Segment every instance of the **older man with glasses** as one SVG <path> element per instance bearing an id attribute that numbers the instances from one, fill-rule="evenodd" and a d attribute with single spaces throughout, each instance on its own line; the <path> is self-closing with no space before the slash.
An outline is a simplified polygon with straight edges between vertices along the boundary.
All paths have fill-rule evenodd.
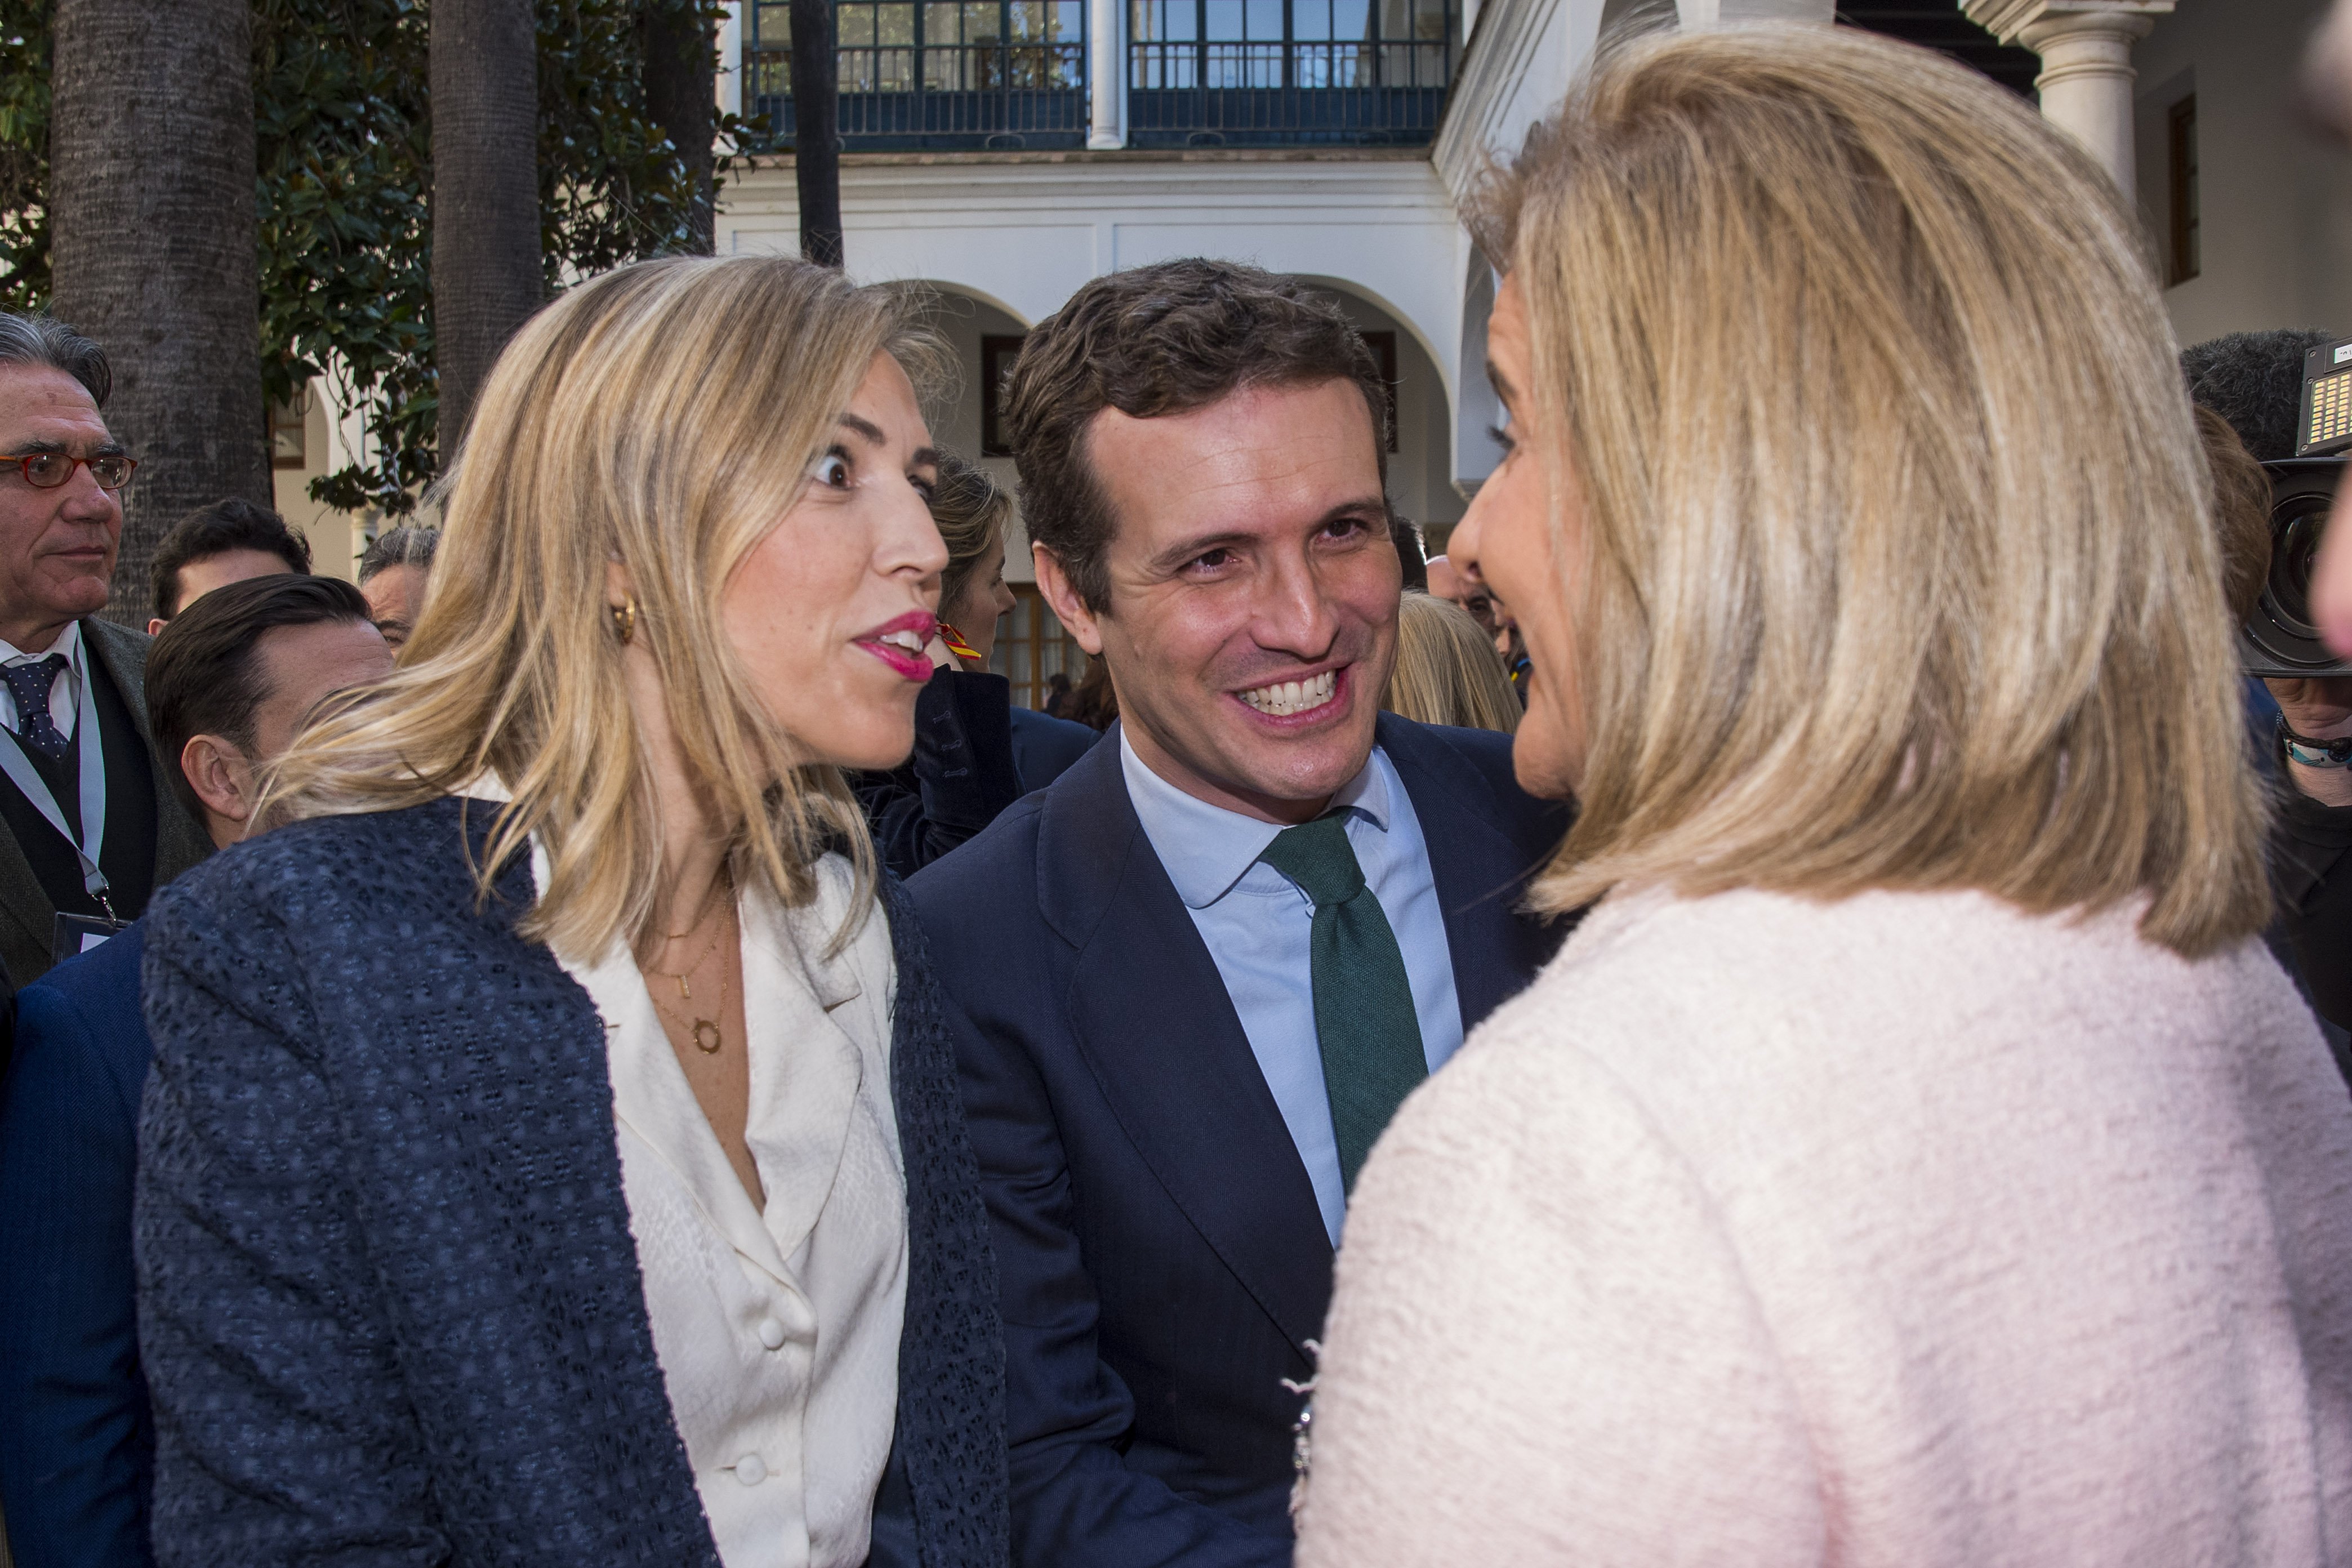
<path id="1" fill-rule="evenodd" d="M 54 320 L 0 313 L 0 816 L 9 831 L 0 837 L 0 963 L 11 986 L 23 987 L 56 962 L 142 913 L 152 890 L 199 859 L 210 846 L 172 793 L 148 736 L 142 679 L 149 637 L 97 617 L 107 602 L 124 520 L 119 493 L 138 465 L 111 436 L 100 413 L 112 376 L 100 347 Z"/>

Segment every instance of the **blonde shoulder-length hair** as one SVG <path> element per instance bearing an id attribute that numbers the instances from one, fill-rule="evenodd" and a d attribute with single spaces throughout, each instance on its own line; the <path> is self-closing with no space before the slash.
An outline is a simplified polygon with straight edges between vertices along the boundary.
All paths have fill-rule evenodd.
<path id="1" fill-rule="evenodd" d="M 814 897 L 814 866 L 829 847 L 846 847 L 858 872 L 852 921 L 868 905 L 875 876 L 871 841 L 838 769 L 814 762 L 764 712 L 720 623 L 721 591 L 739 564 L 796 501 L 841 413 L 879 353 L 928 372 L 937 353 L 913 324 L 905 297 L 789 258 L 670 258 L 625 267 L 572 289 L 531 319 L 506 348 L 484 386 L 446 497 L 446 520 L 427 602 L 394 675 L 336 704 L 276 764 L 264 807 L 278 820 L 400 808 L 453 793 L 490 773 L 509 789 L 476 871 L 485 899 L 498 867 L 537 835 L 551 874 L 522 929 L 568 955 L 593 957 L 646 931 L 664 854 L 645 740 L 625 691 L 620 643 L 606 601 L 607 563 L 628 567 L 637 607 L 632 636 L 654 658 L 690 780 L 717 816 L 737 886 L 762 889 L 793 906 Z"/>
<path id="2" fill-rule="evenodd" d="M 1540 907 L 1565 911 L 1624 883 L 1700 893 L 1744 885 L 1827 898 L 1869 889 L 1979 889 L 2037 912 L 2146 902 L 2142 935 L 2192 957 L 2245 937 L 2265 922 L 2264 805 L 2248 762 L 2205 467 L 2141 230 L 2105 173 L 2017 97 L 1935 55 L 1840 28 L 1770 26 L 1633 37 L 1608 50 L 1484 195 L 1480 238 L 1518 282 L 1532 337 L 1529 438 L 1549 481 L 1558 587 L 1572 618 L 1587 752 L 1577 824 L 1534 893 Z"/>
<path id="3" fill-rule="evenodd" d="M 1508 733 L 1515 730 L 1521 716 L 1519 703 L 1491 641 L 1468 613 L 1449 600 L 1408 588 L 1401 596 L 1396 658 L 1381 706 L 1401 716 L 1423 723 L 1486 729 Z"/>

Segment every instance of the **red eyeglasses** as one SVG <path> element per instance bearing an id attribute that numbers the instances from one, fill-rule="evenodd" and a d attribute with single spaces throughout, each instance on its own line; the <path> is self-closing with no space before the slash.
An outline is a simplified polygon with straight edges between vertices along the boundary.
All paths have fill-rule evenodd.
<path id="1" fill-rule="evenodd" d="M 37 489 L 57 489 L 68 483 L 77 467 L 87 467 L 95 481 L 103 490 L 117 491 L 129 482 L 139 462 L 122 454 L 103 454 L 89 458 L 77 458 L 62 452 L 46 451 L 16 456 L 0 457 L 0 465 L 16 465 L 27 483 Z"/>

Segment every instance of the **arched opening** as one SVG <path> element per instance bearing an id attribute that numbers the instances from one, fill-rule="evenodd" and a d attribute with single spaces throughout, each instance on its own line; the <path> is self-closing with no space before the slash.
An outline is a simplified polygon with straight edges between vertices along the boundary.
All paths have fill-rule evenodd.
<path id="1" fill-rule="evenodd" d="M 957 373 L 951 384 L 926 402 L 925 413 L 935 446 L 979 463 L 1009 492 L 1017 494 L 1017 471 L 996 416 L 996 395 L 1026 332 L 1025 324 L 1001 305 L 960 288 L 927 281 L 919 284 L 929 296 L 926 320 L 952 353 Z M 1054 673 L 1065 673 L 1074 684 L 1084 676 L 1085 657 L 1036 592 L 1032 557 L 1017 508 L 1007 530 L 1004 575 L 1015 596 L 1015 608 L 999 622 L 988 668 L 1009 679 L 1016 705 L 1042 708 Z"/>
<path id="2" fill-rule="evenodd" d="M 1500 461 L 1501 452 L 1490 432 L 1502 422 L 1502 411 L 1486 374 L 1487 323 L 1493 309 L 1495 282 L 1494 272 L 1481 251 L 1472 248 L 1465 284 L 1461 357 L 1455 380 L 1460 391 L 1451 451 L 1451 487 L 1465 504 Z"/>
<path id="3" fill-rule="evenodd" d="M 1450 482 L 1451 413 L 1445 384 L 1417 331 L 1386 308 L 1346 283 L 1326 277 L 1303 279 L 1331 295 L 1383 360 L 1383 370 L 1392 380 L 1395 400 L 1392 446 L 1388 459 L 1388 491 L 1398 514 L 1422 526 L 1426 536 L 1441 540 L 1465 510 L 1465 501 Z"/>

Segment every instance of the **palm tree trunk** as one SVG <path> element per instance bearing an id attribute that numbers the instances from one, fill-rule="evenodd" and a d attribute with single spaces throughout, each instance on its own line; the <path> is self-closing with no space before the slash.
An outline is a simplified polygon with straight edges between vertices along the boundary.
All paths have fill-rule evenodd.
<path id="1" fill-rule="evenodd" d="M 716 52 L 714 34 L 695 0 L 653 0 L 645 6 L 641 26 L 642 79 L 650 118 L 667 136 L 696 181 L 691 247 L 695 254 L 710 255 L 714 248 L 714 202 L 712 153 L 715 136 Z"/>
<path id="2" fill-rule="evenodd" d="M 453 461 L 480 386 L 508 340 L 543 300 L 538 193 L 536 42 L 532 0 L 434 0 L 429 15 L 429 86 L 431 114 L 434 332 L 439 394 L 439 448 L 444 467 Z"/>
<path id="3" fill-rule="evenodd" d="M 252 101 L 249 0 L 58 0 L 55 15 L 50 195 L 55 314 L 102 344 L 112 361 L 115 388 L 104 413 L 111 430 L 143 465 L 124 496 L 126 521 L 110 614 L 127 624 L 144 624 L 143 592 L 155 543 L 177 516 L 229 496 L 272 503 L 259 357 L 256 132 Z"/>
<path id="4" fill-rule="evenodd" d="M 791 82 L 795 118 L 794 149 L 802 255 L 811 261 L 838 268 L 844 265 L 844 240 L 840 210 L 836 82 L 831 0 L 790 0 Z"/>

